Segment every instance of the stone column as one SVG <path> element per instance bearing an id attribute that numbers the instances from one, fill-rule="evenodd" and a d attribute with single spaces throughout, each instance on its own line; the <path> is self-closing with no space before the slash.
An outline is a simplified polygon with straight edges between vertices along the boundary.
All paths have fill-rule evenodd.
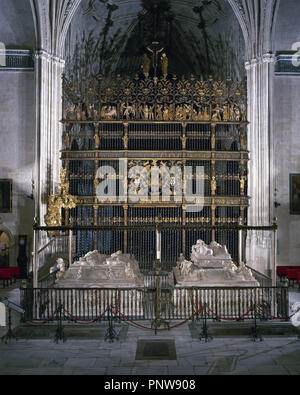
<path id="1" fill-rule="evenodd" d="M 248 128 L 248 148 L 250 152 L 248 183 L 248 193 L 251 198 L 248 214 L 248 224 L 251 226 L 270 226 L 273 215 L 273 176 L 272 172 L 273 166 L 273 143 L 272 122 L 271 124 L 272 108 L 273 75 L 275 56 L 272 54 L 265 54 L 261 58 L 257 58 L 246 63 L 247 76 L 248 82 L 248 116 L 250 124 Z M 255 231 L 250 231 L 247 236 L 246 256 L 248 265 L 261 272 L 269 274 L 270 269 L 271 249 L 271 236 L 269 232 Z"/>
<path id="2" fill-rule="evenodd" d="M 44 217 L 47 211 L 47 197 L 51 194 L 56 192 L 56 188 L 59 181 L 60 159 L 59 157 L 62 146 L 62 125 L 60 121 L 62 117 L 62 75 L 64 68 L 64 61 L 61 59 L 52 55 L 45 51 L 37 51 L 35 55 L 36 102 L 36 157 L 35 180 L 36 191 L 35 196 L 35 216 L 39 218 L 41 224 L 44 224 Z"/>

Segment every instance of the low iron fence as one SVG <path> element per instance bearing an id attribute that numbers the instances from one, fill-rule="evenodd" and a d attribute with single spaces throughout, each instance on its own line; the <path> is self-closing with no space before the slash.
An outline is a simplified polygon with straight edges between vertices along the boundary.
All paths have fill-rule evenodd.
<path id="1" fill-rule="evenodd" d="M 52 320 L 58 310 L 63 311 L 63 320 L 90 322 L 110 319 L 112 311 L 115 318 L 132 322 L 144 320 L 155 321 L 159 313 L 159 318 L 164 321 L 187 321 L 202 318 L 204 313 L 207 319 L 222 320 L 239 320 L 260 318 L 265 319 L 275 319 L 288 320 L 289 309 L 288 302 L 288 289 L 283 287 L 203 288 L 193 288 L 161 287 L 159 294 L 155 288 L 110 289 L 48 288 L 21 288 L 21 304 L 25 311 L 24 319 L 29 322 L 44 323 Z"/>

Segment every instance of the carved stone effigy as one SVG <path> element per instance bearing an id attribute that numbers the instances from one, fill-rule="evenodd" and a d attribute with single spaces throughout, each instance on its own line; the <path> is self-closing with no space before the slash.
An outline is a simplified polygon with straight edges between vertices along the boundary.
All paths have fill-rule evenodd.
<path id="1" fill-rule="evenodd" d="M 109 256 L 101 254 L 97 251 L 90 252 L 73 264 L 66 270 L 62 267 L 58 273 L 54 288 L 66 289 L 73 294 L 68 296 L 72 303 L 69 307 L 72 311 L 72 315 L 79 316 L 83 316 L 88 309 L 90 315 L 94 316 L 104 311 L 109 305 L 115 307 L 120 306 L 120 312 L 126 315 L 134 316 L 143 314 L 143 292 L 139 289 L 144 286 L 144 277 L 140 272 L 138 263 L 132 255 L 128 254 L 123 254 L 119 251 Z M 84 301 L 79 301 L 79 292 L 75 289 L 83 289 Z"/>
<path id="2" fill-rule="evenodd" d="M 228 314 L 230 308 L 235 316 L 240 312 L 245 312 L 254 301 L 259 302 L 261 298 L 257 290 L 246 289 L 248 287 L 259 287 L 260 285 L 253 276 L 251 271 L 242 263 L 238 268 L 234 263 L 226 247 L 214 242 L 207 246 L 204 241 L 198 240 L 196 245 L 192 246 L 191 257 L 191 261 L 186 260 L 182 254 L 173 270 L 170 280 L 175 286 L 173 302 L 175 306 L 175 312 L 183 302 L 186 306 L 190 306 L 189 311 L 192 314 L 194 310 L 193 301 L 197 300 L 197 304 L 203 306 L 206 302 L 211 309 L 218 310 L 218 314 Z M 192 288 L 205 288 L 200 290 L 192 290 Z M 244 291 L 232 288 L 245 288 Z M 233 290 L 225 290 L 230 287 Z M 212 293 L 210 289 L 216 289 Z M 242 299 L 239 298 L 242 294 Z"/>

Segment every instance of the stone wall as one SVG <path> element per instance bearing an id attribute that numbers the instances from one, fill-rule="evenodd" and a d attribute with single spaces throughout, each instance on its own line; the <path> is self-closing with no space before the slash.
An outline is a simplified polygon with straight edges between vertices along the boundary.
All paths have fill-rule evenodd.
<path id="1" fill-rule="evenodd" d="M 32 225 L 34 213 L 33 200 L 29 197 L 32 193 L 32 175 L 34 167 L 35 137 L 34 95 L 35 91 L 34 82 L 34 73 L 29 71 L 24 72 L 6 71 L 0 71 L 0 93 L 1 97 L 0 116 L 0 178 L 9 179 L 13 179 L 13 206 L 12 213 L 0 214 L 2 224 L 0 224 L 1 229 L 7 229 L 12 235 L 16 244 L 12 251 L 10 265 L 16 265 L 18 235 L 27 235 L 30 243 L 32 236 Z"/>
<path id="2" fill-rule="evenodd" d="M 300 135 L 299 131 L 300 119 L 300 66 L 298 73 L 285 73 L 275 74 L 274 81 L 274 158 L 275 166 L 274 177 L 275 177 L 276 201 L 281 205 L 275 209 L 275 214 L 278 218 L 279 225 L 278 240 L 278 265 L 300 265 L 300 215 L 290 215 L 290 174 L 295 173 L 300 173 Z M 275 46 L 276 52 L 281 53 L 287 51 L 291 51 L 292 45 L 296 42 L 300 42 L 300 31 L 299 27 L 300 3 L 298 0 L 285 0 L 281 2 L 278 14 L 277 26 L 275 34 Z"/>

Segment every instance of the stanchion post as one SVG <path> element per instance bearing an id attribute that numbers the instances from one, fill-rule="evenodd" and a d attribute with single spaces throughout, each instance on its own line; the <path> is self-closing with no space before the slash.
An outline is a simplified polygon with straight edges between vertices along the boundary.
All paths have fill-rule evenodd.
<path id="1" fill-rule="evenodd" d="M 214 338 L 208 334 L 207 319 L 207 304 L 205 301 L 204 306 L 204 311 L 203 324 L 202 331 L 200 335 L 200 342 L 203 338 L 205 341 L 206 342 L 208 342 Z M 203 312 L 202 313 L 203 315 Z"/>
<path id="2" fill-rule="evenodd" d="M 272 290 L 272 313 L 270 313 L 274 316 L 277 316 L 277 309 L 276 294 L 277 276 L 277 227 L 278 229 L 277 222 L 277 218 L 275 217 L 273 221 L 272 245 L 273 256 L 272 259 L 272 287 L 274 287 Z"/>
<path id="3" fill-rule="evenodd" d="M 34 232 L 34 238 L 33 242 L 34 246 L 33 257 L 33 289 L 38 288 L 38 233 L 35 229 Z"/>
<path id="4" fill-rule="evenodd" d="M 69 246 L 69 267 L 71 267 L 72 263 L 72 247 L 73 235 L 73 231 L 71 230 L 69 230 L 69 240 L 68 244 L 69 242 L 68 248 Z"/>
<path id="5" fill-rule="evenodd" d="M 114 314 L 114 307 L 113 305 L 109 307 L 108 312 L 108 316 L 109 326 L 106 333 L 105 337 L 105 341 L 108 341 L 108 339 L 111 344 L 112 342 L 113 344 L 114 340 L 119 340 L 120 331 L 118 331 L 114 328 L 113 321 L 115 319 Z"/>
<path id="6" fill-rule="evenodd" d="M 263 341 L 263 340 L 259 333 L 257 323 L 257 306 L 255 302 L 253 306 L 254 308 L 254 327 L 252 329 L 252 339 L 255 343 L 257 339 L 258 340 Z"/>
<path id="7" fill-rule="evenodd" d="M 156 220 L 157 225 L 156 226 L 156 258 L 160 263 L 161 261 L 161 229 L 159 225 L 161 224 L 163 218 L 160 217 L 156 218 Z"/>
<path id="8" fill-rule="evenodd" d="M 239 229 L 238 234 L 238 261 L 239 265 L 241 265 L 243 261 L 243 230 L 241 229 Z M 242 226 L 243 224 L 243 220 L 241 217 L 239 220 L 239 225 Z"/>
<path id="9" fill-rule="evenodd" d="M 65 336 L 63 327 L 62 322 L 62 314 L 64 307 L 61 303 L 58 309 L 58 326 L 56 332 L 54 341 L 57 343 L 61 340 L 64 342 L 66 341 L 66 337 Z"/>

